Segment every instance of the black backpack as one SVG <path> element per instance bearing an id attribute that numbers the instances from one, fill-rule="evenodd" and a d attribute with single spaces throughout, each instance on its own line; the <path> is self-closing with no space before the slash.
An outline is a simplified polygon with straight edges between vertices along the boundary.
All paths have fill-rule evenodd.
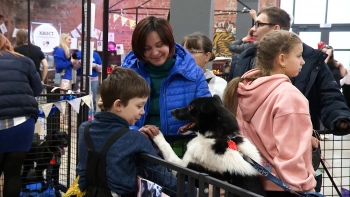
<path id="1" fill-rule="evenodd" d="M 112 197 L 111 191 L 109 187 L 107 182 L 106 169 L 106 155 L 111 146 L 124 134 L 130 129 L 126 127 L 120 129 L 107 140 L 100 152 L 96 152 L 93 146 L 92 140 L 89 133 L 89 127 L 91 123 L 86 125 L 84 132 L 84 137 L 88 150 L 88 157 L 85 175 L 86 177 L 87 188 L 86 192 L 85 197 Z"/>

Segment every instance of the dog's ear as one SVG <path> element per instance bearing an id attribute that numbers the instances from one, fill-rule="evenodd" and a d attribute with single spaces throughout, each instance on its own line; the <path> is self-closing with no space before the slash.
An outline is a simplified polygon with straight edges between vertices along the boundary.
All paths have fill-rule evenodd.
<path id="1" fill-rule="evenodd" d="M 222 99 L 221 101 L 220 95 L 219 97 L 216 93 L 213 97 L 217 99 L 219 102 L 220 100 L 221 105 L 222 103 Z"/>
<path id="2" fill-rule="evenodd" d="M 201 109 L 200 107 L 201 112 L 205 113 L 209 113 L 213 111 L 214 109 L 213 104 L 209 102 L 204 102 L 201 107 Z"/>

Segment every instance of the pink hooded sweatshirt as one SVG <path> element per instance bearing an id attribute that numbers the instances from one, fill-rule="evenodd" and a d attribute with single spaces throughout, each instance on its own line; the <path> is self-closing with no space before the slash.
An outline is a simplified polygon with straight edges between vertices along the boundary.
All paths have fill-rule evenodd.
<path id="1" fill-rule="evenodd" d="M 262 165 L 294 190 L 304 192 L 309 191 L 313 191 L 316 184 L 312 162 L 311 143 L 312 129 L 312 125 L 309 113 L 309 108 L 308 101 L 304 96 L 297 88 L 293 86 L 290 80 L 286 75 L 280 74 L 270 76 L 262 77 L 252 81 L 247 80 L 239 83 L 237 90 L 238 96 L 237 120 L 238 120 L 242 135 L 248 137 L 260 152 L 263 161 Z M 283 189 L 265 177 L 261 176 L 263 181 L 264 189 L 268 191 L 283 191 Z M 242 77 L 250 77 L 254 76 L 260 72 L 258 69 L 254 69 L 244 74 Z"/>

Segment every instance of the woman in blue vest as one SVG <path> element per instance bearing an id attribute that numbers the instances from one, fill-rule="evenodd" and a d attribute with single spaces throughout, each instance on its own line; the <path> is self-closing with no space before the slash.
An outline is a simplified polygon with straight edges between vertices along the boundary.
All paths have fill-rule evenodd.
<path id="1" fill-rule="evenodd" d="M 211 96 L 203 71 L 196 63 L 191 54 L 179 44 L 175 43 L 172 27 L 168 21 L 162 18 L 157 18 L 153 16 L 149 16 L 138 23 L 135 28 L 132 37 L 132 50 L 126 56 L 122 63 L 122 67 L 133 69 L 135 71 L 147 81 L 151 88 L 151 94 L 145 106 L 145 114 L 135 124 L 132 128 L 143 132 L 149 136 L 157 135 L 160 130 L 170 143 L 178 156 L 182 157 L 186 149 L 186 145 L 191 136 L 178 135 L 179 128 L 188 122 L 176 120 L 171 116 L 171 110 L 187 106 L 194 98 Z"/>
<path id="2" fill-rule="evenodd" d="M 72 75 L 72 70 L 74 66 L 78 63 L 78 60 L 72 58 L 70 53 L 71 37 L 69 34 L 62 33 L 60 37 L 60 39 L 59 46 L 54 48 L 53 55 L 56 69 L 56 73 L 60 73 L 61 75 L 61 79 L 60 88 L 68 90 L 71 89 Z"/>

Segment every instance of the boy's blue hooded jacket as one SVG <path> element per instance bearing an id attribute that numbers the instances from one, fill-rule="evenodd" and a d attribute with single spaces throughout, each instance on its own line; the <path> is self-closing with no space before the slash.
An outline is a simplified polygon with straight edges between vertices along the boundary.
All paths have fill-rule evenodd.
<path id="1" fill-rule="evenodd" d="M 160 110 L 161 130 L 164 135 L 177 135 L 178 129 L 187 122 L 175 120 L 172 116 L 170 111 L 174 109 L 188 106 L 193 99 L 199 97 L 207 97 L 211 96 L 203 71 L 196 63 L 191 54 L 178 44 L 176 44 L 176 49 L 173 57 L 176 61 L 174 65 L 171 69 L 167 78 L 162 82 L 160 98 Z M 150 77 L 145 67 L 145 64 L 138 60 L 131 50 L 126 56 L 122 63 L 122 67 L 130 68 L 137 72 L 141 76 L 150 84 Z M 145 106 L 145 113 L 141 118 L 132 128 L 137 130 L 143 126 L 145 122 L 149 109 L 149 99 Z"/>

